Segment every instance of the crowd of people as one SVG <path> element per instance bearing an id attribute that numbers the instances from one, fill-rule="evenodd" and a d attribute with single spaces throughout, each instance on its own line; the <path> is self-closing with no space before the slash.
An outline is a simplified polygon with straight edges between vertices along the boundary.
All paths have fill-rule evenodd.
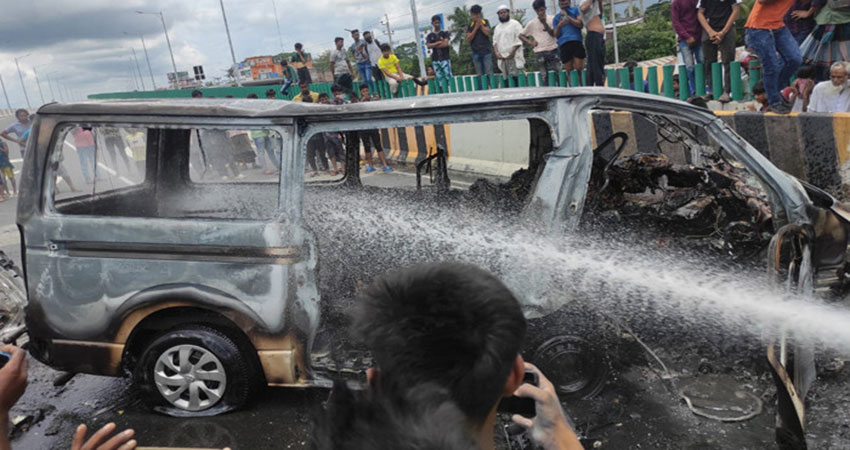
<path id="1" fill-rule="evenodd" d="M 822 112 L 833 113 L 850 111 L 850 87 L 847 83 L 848 66 L 844 63 L 850 53 L 850 3 L 830 0 L 757 0 L 747 18 L 745 26 L 746 55 L 741 62 L 745 77 L 751 67 L 761 68 L 762 79 L 753 86 L 752 93 L 759 105 L 759 110 L 778 113 L 799 112 Z M 677 36 L 680 57 L 687 69 L 688 87 L 692 96 L 696 93 L 694 65 L 704 63 L 706 91 L 710 93 L 718 91 L 721 102 L 730 101 L 731 78 L 730 63 L 736 60 L 736 38 L 735 23 L 741 11 L 741 0 L 673 0 L 671 7 L 671 19 Z M 722 86 L 713 86 L 712 64 L 719 59 L 724 73 Z"/>

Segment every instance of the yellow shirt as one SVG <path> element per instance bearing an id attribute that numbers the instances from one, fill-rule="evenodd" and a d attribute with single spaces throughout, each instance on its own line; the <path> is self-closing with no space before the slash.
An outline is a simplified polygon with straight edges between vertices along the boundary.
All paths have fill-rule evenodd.
<path id="1" fill-rule="evenodd" d="M 303 101 L 303 97 L 301 93 L 300 93 L 293 97 L 292 101 L 297 102 L 301 102 Z M 313 101 L 313 103 L 318 103 L 318 100 L 319 94 L 314 92 L 310 92 L 310 96 L 312 97 Z"/>
<path id="2" fill-rule="evenodd" d="M 378 61 L 378 68 L 384 70 L 389 73 L 398 73 L 396 68 L 396 64 L 399 63 L 399 60 L 395 54 L 390 54 L 389 57 L 381 57 Z"/>

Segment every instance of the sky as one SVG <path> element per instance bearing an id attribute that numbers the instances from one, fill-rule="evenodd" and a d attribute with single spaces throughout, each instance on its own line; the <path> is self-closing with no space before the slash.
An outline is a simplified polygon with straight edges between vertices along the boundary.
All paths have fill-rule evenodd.
<path id="1" fill-rule="evenodd" d="M 193 66 L 202 65 L 208 79 L 224 74 L 232 62 L 219 0 L 176 1 L 172 0 L 40 0 L 29 2 L 21 0 L 3 0 L 3 13 L 0 17 L 0 75 L 13 108 L 26 107 L 26 103 L 15 61 L 17 56 L 30 104 L 33 108 L 52 100 L 81 100 L 88 94 L 133 90 L 134 84 L 131 69 L 137 71 L 131 49 L 135 50 L 145 88 L 151 90 L 152 82 L 142 47 L 141 35 L 145 41 L 155 84 L 161 88 L 167 84 L 166 73 L 173 70 L 159 15 L 137 14 L 137 10 L 163 13 L 178 70 L 191 72 Z M 302 42 L 307 50 L 316 55 L 333 47 L 333 37 L 346 37 L 346 45 L 350 44 L 350 35 L 345 29 L 372 30 L 382 42 L 387 39 L 380 19 L 386 14 L 394 31 L 393 40 L 395 44 L 413 41 L 414 37 L 409 0 L 223 0 L 237 61 L 253 56 L 268 55 L 291 50 L 295 42 Z M 431 15 L 442 12 L 449 15 L 455 6 L 481 4 L 488 19 L 496 21 L 496 7 L 509 0 L 416 0 L 420 26 L 427 26 Z M 531 0 L 515 0 L 516 7 L 530 7 Z M 7 108 L 6 99 L 0 96 L 0 108 Z M 274 12 L 275 5 L 280 26 L 279 35 Z"/>

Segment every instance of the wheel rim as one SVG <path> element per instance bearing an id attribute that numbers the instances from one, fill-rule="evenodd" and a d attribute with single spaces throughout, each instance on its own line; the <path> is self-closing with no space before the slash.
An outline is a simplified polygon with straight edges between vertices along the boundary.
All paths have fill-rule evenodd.
<path id="1" fill-rule="evenodd" d="M 154 382 L 161 396 L 172 405 L 178 408 L 189 411 L 200 411 L 211 407 L 217 403 L 224 394 L 226 387 L 226 373 L 221 362 L 213 353 L 206 349 L 195 345 L 179 345 L 170 348 L 161 354 L 157 360 L 154 369 Z"/>

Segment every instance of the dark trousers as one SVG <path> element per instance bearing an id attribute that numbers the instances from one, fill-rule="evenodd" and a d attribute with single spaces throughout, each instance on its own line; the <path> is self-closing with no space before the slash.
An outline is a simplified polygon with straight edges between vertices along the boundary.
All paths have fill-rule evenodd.
<path id="1" fill-rule="evenodd" d="M 711 76 L 713 63 L 718 61 L 718 50 L 720 53 L 720 58 L 723 66 L 724 76 L 724 85 L 719 88 L 724 93 L 729 93 L 731 88 L 730 63 L 735 60 L 736 34 L 734 28 L 731 28 L 722 41 L 718 44 L 714 44 L 710 39 L 707 33 L 703 30 L 702 39 L 702 44 L 705 78 L 707 85 L 713 88 L 713 77 Z"/>
<path id="2" fill-rule="evenodd" d="M 589 86 L 604 86 L 605 82 L 605 74 L 604 70 L 605 58 L 605 50 L 604 35 L 598 32 L 588 31 L 585 40 L 585 45 L 587 56 L 587 69 L 586 84 Z"/>
<path id="3" fill-rule="evenodd" d="M 310 167 L 314 171 L 318 171 L 316 161 L 318 157 L 319 163 L 323 170 L 328 170 L 329 167 L 328 162 L 324 155 L 324 140 L 322 134 L 316 134 L 307 142 L 307 161 Z"/>
<path id="4" fill-rule="evenodd" d="M 373 146 L 377 152 L 383 152 L 383 146 L 382 148 L 381 138 L 378 130 L 367 130 L 359 132 L 361 141 L 362 140 L 365 152 L 371 152 Z"/>
<path id="5" fill-rule="evenodd" d="M 297 74 L 299 79 L 299 83 L 307 82 L 308 83 L 312 83 L 311 75 L 309 69 L 310 68 L 304 67 L 297 69 Z"/>

